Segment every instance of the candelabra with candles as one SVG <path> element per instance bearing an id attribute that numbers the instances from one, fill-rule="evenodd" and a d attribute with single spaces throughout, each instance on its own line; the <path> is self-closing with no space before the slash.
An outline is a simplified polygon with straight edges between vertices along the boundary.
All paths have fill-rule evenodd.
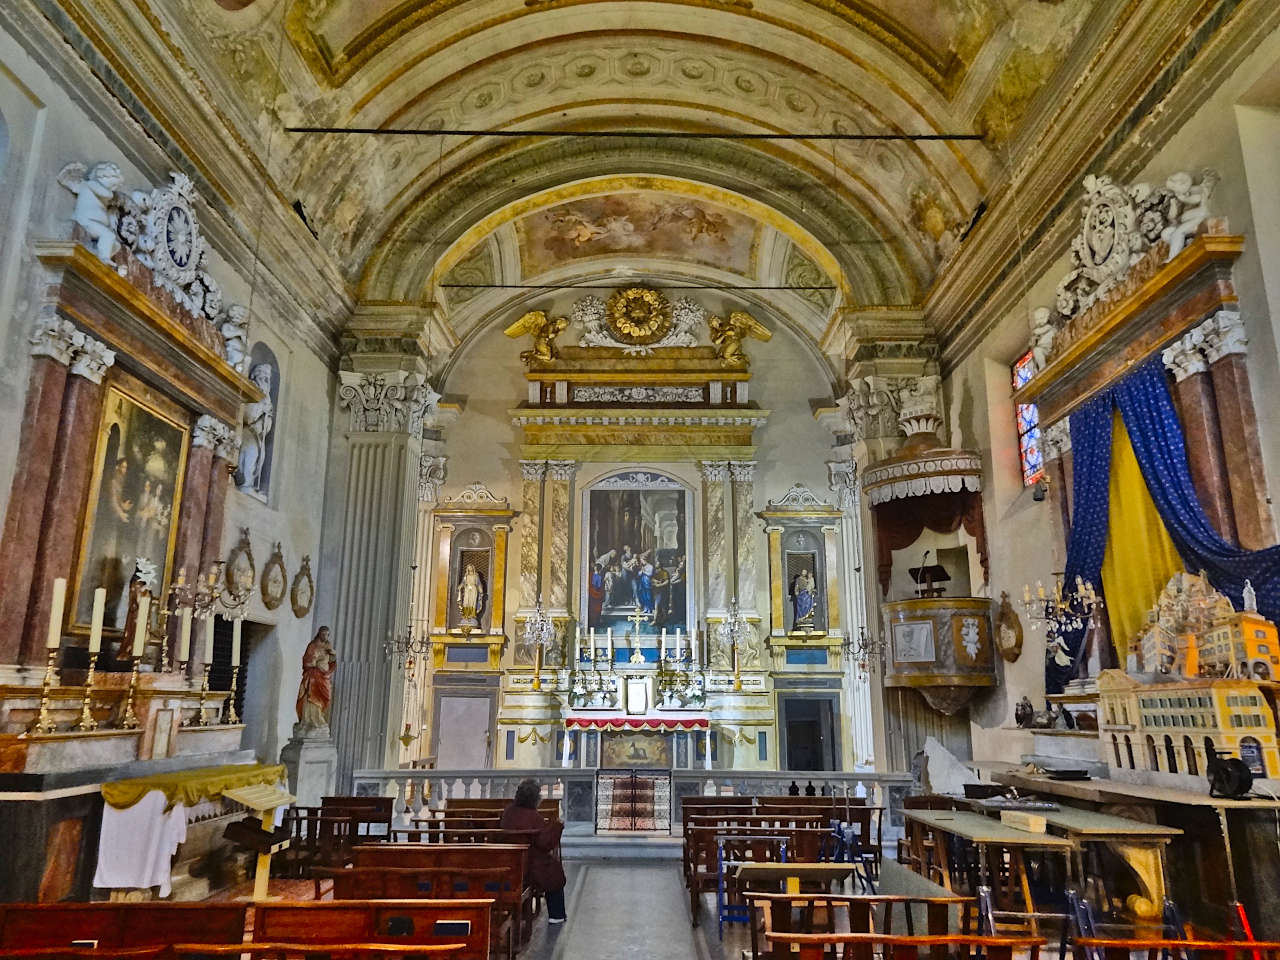
<path id="1" fill-rule="evenodd" d="M 1066 633 L 1079 631 L 1103 609 L 1104 601 L 1092 584 L 1077 576 L 1073 588 L 1064 588 L 1063 575 L 1057 574 L 1052 593 L 1047 591 L 1042 581 L 1037 582 L 1034 596 L 1030 585 L 1024 585 L 1023 607 L 1033 631 L 1045 626 L 1050 636 L 1059 637 Z"/>
<path id="2" fill-rule="evenodd" d="M 865 625 L 860 625 L 857 636 L 848 635 L 841 641 L 841 651 L 843 656 L 855 662 L 862 676 L 870 676 L 870 665 L 873 657 L 883 669 L 885 655 L 887 651 L 887 643 L 885 637 L 873 637 L 868 634 Z"/>
<path id="3" fill-rule="evenodd" d="M 411 599 L 409 607 L 409 618 L 404 631 L 389 634 L 383 645 L 384 655 L 395 661 L 398 670 L 404 670 L 411 674 L 415 673 L 417 666 L 417 658 L 426 656 L 431 648 L 431 641 L 425 621 L 414 617 L 414 605 Z"/>
<path id="4" fill-rule="evenodd" d="M 539 596 L 534 610 L 525 621 L 523 633 L 524 644 L 534 647 L 535 653 L 535 668 L 532 689 L 541 691 L 541 672 L 543 667 L 544 651 L 554 643 L 556 634 L 555 623 L 543 608 L 541 595 Z"/>
<path id="5" fill-rule="evenodd" d="M 740 647 L 750 637 L 752 628 L 740 611 L 738 599 L 734 597 L 731 602 L 725 620 L 719 625 L 718 630 L 721 641 L 730 645 L 734 678 L 734 691 L 742 690 L 742 683 L 740 667 Z"/>

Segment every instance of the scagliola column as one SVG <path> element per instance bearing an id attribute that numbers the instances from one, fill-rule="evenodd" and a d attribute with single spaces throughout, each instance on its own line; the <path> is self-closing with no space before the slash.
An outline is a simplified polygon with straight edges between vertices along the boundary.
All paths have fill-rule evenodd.
<path id="1" fill-rule="evenodd" d="M 1243 322 L 1238 312 L 1225 310 L 1215 315 L 1212 324 L 1204 324 L 1205 336 L 1204 353 L 1209 363 L 1221 430 L 1222 443 L 1239 546 L 1255 551 L 1275 543 L 1275 531 L 1269 504 L 1256 415 L 1246 362 L 1248 343 Z"/>
<path id="2" fill-rule="evenodd" d="M 548 613 L 554 618 L 571 619 L 569 575 L 570 567 L 570 547 L 572 513 L 570 496 L 572 480 L 578 466 L 577 461 L 563 460 L 547 461 L 548 511 L 545 536 L 548 546 Z M 562 660 L 557 649 L 548 652 L 548 665 L 558 665 Z"/>
<path id="3" fill-rule="evenodd" d="M 722 617 L 728 606 L 727 588 L 730 562 L 726 549 L 727 526 L 726 507 L 726 484 L 729 466 L 727 461 L 702 461 L 700 465 L 703 479 L 704 507 L 704 536 L 706 555 L 707 579 L 706 608 L 705 617 Z"/>
<path id="4" fill-rule="evenodd" d="M 85 453 L 94 449 L 96 435 L 102 414 L 103 394 L 102 380 L 116 355 L 101 342 L 85 336 L 77 349 L 69 370 L 59 430 L 53 454 L 45 512 L 36 554 L 20 662 L 29 663 L 38 657 L 47 637 L 54 579 L 61 577 L 70 577 L 75 556 L 80 511 L 87 498 L 92 476 L 93 459 Z M 69 610 L 68 619 L 74 618 L 75 610 Z M 82 592 L 93 584 L 82 585 Z M 118 628 L 124 624 L 107 624 Z"/>
<path id="5" fill-rule="evenodd" d="M 382 768 L 394 762 L 397 746 L 394 736 L 401 724 L 403 670 L 398 670 L 384 652 L 386 638 L 404 628 L 412 585 L 411 580 L 423 415 L 432 395 L 419 375 L 395 370 L 384 372 L 342 372 L 337 402 L 348 414 L 346 469 L 342 497 L 340 563 L 337 578 L 333 635 L 341 659 L 335 675 L 331 724 L 338 750 L 338 790 L 349 789 L 354 769 Z"/>
<path id="6" fill-rule="evenodd" d="M 522 483 L 521 541 L 520 585 L 521 589 L 520 612 L 527 613 L 534 609 L 538 600 L 542 532 L 542 488 L 548 462 L 535 460 L 520 460 Z"/>
<path id="7" fill-rule="evenodd" d="M 17 439 L 19 455 L 10 492 L 0 550 L 0 617 L 0 665 L 19 662 L 33 580 L 32 545 L 37 543 L 44 516 L 69 367 L 83 336 L 70 322 L 54 317 L 41 320 L 30 339 L 33 358 L 20 433 Z"/>
<path id="8" fill-rule="evenodd" d="M 1207 361 L 1201 349 L 1205 342 L 1205 329 L 1201 327 L 1190 332 L 1163 351 L 1162 359 L 1175 378 L 1174 395 L 1185 434 L 1189 469 L 1197 496 L 1211 522 L 1225 540 L 1234 543 L 1237 538 L 1217 407 Z"/>
<path id="9" fill-rule="evenodd" d="M 743 612 L 756 612 L 758 542 L 754 525 L 754 475 L 756 461 L 731 461 L 728 466 L 733 487 L 732 494 L 734 517 L 731 535 L 735 538 L 737 566 L 736 594 Z"/>
<path id="10" fill-rule="evenodd" d="M 239 442 L 232 426 L 215 420 L 215 438 L 211 463 L 202 542 L 200 568 L 206 570 L 221 557 L 222 540 L 226 502 L 231 475 L 238 464 Z"/>

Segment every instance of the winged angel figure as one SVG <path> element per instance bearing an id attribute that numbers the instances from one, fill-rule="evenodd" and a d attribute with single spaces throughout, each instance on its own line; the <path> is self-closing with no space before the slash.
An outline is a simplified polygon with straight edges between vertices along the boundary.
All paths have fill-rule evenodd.
<path id="1" fill-rule="evenodd" d="M 520 359 L 526 364 L 536 361 L 541 362 L 549 362 L 556 358 L 555 338 L 566 329 L 569 320 L 565 317 L 548 317 L 544 311 L 529 311 L 503 332 L 512 339 L 527 335 L 533 338 L 533 348 L 520 353 Z"/>
<path id="2" fill-rule="evenodd" d="M 57 175 L 57 182 L 76 196 L 76 204 L 71 219 L 85 230 L 94 245 L 94 251 L 100 260 L 109 264 L 120 247 L 115 228 L 115 219 L 110 207 L 116 203 L 116 193 L 123 182 L 122 172 L 115 163 L 104 161 L 89 167 L 79 162 L 68 163 Z"/>
<path id="3" fill-rule="evenodd" d="M 752 337 L 763 342 L 769 341 L 773 334 L 751 315 L 743 311 L 733 311 L 726 320 L 716 316 L 707 317 L 712 342 L 717 348 L 717 354 L 724 367 L 743 368 L 748 367 L 749 359 L 742 349 L 741 342 L 746 337 Z"/>

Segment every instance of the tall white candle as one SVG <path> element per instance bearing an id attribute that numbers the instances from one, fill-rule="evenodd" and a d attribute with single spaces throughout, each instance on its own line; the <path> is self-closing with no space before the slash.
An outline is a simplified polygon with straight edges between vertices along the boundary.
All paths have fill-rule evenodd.
<path id="1" fill-rule="evenodd" d="M 610 669 L 612 669 L 614 657 L 613 653 L 612 636 L 612 632 L 611 627 L 606 630 L 606 639 L 607 661 Z"/>
<path id="2" fill-rule="evenodd" d="M 677 661 L 681 661 L 682 634 L 682 630 L 678 627 L 676 631 L 675 646 L 675 653 Z"/>
<path id="3" fill-rule="evenodd" d="M 242 618 L 238 617 L 233 620 L 231 662 L 232 667 L 239 667 L 241 655 Z"/>
<path id="4" fill-rule="evenodd" d="M 203 660 L 205 664 L 212 664 L 214 657 L 214 617 L 211 612 L 205 620 L 205 633 L 204 656 Z"/>
<path id="5" fill-rule="evenodd" d="M 179 652 L 179 661 L 184 663 L 190 660 L 190 652 L 192 617 L 192 609 L 184 606 L 181 610 L 181 618 Z"/>
<path id="6" fill-rule="evenodd" d="M 143 592 L 140 597 L 136 613 L 135 631 L 132 649 L 132 656 L 136 658 L 142 656 L 144 652 L 148 629 L 150 606 L 151 598 L 149 593 Z"/>
<path id="7" fill-rule="evenodd" d="M 66 578 L 58 578 L 54 580 L 50 612 L 50 617 L 47 641 L 47 649 L 58 649 L 61 644 L 67 582 Z"/>
<path id="8" fill-rule="evenodd" d="M 667 630 L 664 626 L 661 631 L 659 655 L 660 662 L 666 655 Z"/>
<path id="9" fill-rule="evenodd" d="M 582 635 L 580 623 L 577 628 L 575 636 L 574 659 L 574 668 L 576 669 L 578 664 L 581 662 L 581 643 Z"/>
<path id="10" fill-rule="evenodd" d="M 91 655 L 99 652 L 101 648 L 103 624 L 105 611 L 106 595 L 106 589 L 101 587 L 94 590 L 93 608 L 88 651 Z"/>

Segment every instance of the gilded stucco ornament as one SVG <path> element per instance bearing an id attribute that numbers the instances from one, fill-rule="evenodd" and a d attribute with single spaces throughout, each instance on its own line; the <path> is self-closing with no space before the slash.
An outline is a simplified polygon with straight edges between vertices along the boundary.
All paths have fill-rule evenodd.
<path id="1" fill-rule="evenodd" d="M 533 338 L 533 348 L 520 353 L 520 358 L 526 365 L 536 362 L 550 362 L 557 357 L 555 342 L 556 337 L 567 328 L 568 322 L 566 317 L 550 317 L 543 311 L 529 311 L 503 332 L 512 339 L 527 335 Z"/>
<path id="2" fill-rule="evenodd" d="M 652 345 L 662 340 L 671 328 L 672 320 L 670 303 L 659 291 L 641 287 L 632 287 L 616 291 L 608 301 L 606 316 L 607 328 L 614 338 L 623 344 L 640 345 Z"/>
<path id="3" fill-rule="evenodd" d="M 741 348 L 742 339 L 750 337 L 766 343 L 772 338 L 772 333 L 753 317 L 744 311 L 733 311 L 726 320 L 716 316 L 711 316 L 708 321 L 712 342 L 717 348 L 717 354 L 723 366 L 731 368 L 746 368 L 749 364 L 749 358 Z"/>
<path id="4" fill-rule="evenodd" d="M 618 349 L 629 355 L 648 355 L 657 349 L 672 347 L 693 347 L 699 344 L 698 332 L 705 322 L 706 313 L 703 307 L 688 297 L 677 298 L 670 306 L 670 322 L 664 336 L 650 342 L 637 342 L 621 338 L 615 331 L 615 326 L 611 319 L 611 306 L 620 296 L 631 291 L 616 291 L 608 305 L 598 297 L 590 295 L 578 301 L 571 312 L 569 321 L 583 329 L 577 345 L 584 347 L 604 347 Z M 661 298 L 657 291 L 647 291 Z"/>

